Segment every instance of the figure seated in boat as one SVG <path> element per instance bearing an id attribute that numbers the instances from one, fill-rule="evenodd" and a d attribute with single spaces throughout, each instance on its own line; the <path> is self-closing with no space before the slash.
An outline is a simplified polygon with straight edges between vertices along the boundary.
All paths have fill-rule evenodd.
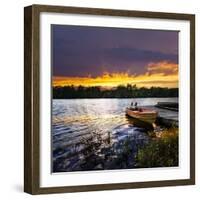
<path id="1" fill-rule="evenodd" d="M 131 110 L 136 111 L 142 112 L 142 108 L 140 108 L 137 106 L 138 104 L 136 101 L 133 108 L 133 101 L 131 104 Z"/>

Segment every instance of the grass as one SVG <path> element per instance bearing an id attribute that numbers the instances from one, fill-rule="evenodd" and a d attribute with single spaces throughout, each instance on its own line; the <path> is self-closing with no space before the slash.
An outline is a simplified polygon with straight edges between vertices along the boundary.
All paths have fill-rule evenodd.
<path id="1" fill-rule="evenodd" d="M 136 157 L 137 163 L 137 167 L 143 168 L 154 167 L 165 167 L 178 166 L 178 128 L 171 128 L 169 129 L 165 129 L 161 131 L 158 133 L 153 132 L 155 133 L 150 132 L 150 136 L 152 137 L 152 142 L 143 148 L 139 150 Z"/>

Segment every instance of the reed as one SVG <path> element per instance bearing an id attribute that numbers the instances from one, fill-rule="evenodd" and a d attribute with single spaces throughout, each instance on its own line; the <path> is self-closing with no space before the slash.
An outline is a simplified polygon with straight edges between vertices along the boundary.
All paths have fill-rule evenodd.
<path id="1" fill-rule="evenodd" d="M 137 163 L 137 167 L 143 168 L 144 166 L 145 168 L 152 167 L 165 167 L 178 166 L 178 128 L 171 128 L 169 129 L 165 129 L 159 133 L 155 133 L 152 139 L 153 141 L 147 145 L 143 148 L 139 150 L 136 156 Z"/>

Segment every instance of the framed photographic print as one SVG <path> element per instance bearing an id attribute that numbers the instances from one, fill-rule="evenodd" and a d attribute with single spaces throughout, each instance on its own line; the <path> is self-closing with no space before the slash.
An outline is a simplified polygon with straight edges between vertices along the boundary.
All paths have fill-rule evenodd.
<path id="1" fill-rule="evenodd" d="M 33 194 L 71 192 L 149 187 L 184 185 L 195 184 L 195 16 L 191 14 L 186 14 L 134 11 L 39 5 L 33 5 L 25 8 L 25 38 L 24 42 L 25 78 L 24 88 L 25 94 L 24 109 L 25 113 L 24 142 L 24 191 Z"/>

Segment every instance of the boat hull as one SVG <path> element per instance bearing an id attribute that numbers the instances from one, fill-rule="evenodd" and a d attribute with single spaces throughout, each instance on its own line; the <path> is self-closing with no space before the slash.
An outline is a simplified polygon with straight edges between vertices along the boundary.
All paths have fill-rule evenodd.
<path id="1" fill-rule="evenodd" d="M 130 117 L 137 119 L 144 122 L 152 124 L 155 123 L 157 116 L 157 112 L 155 111 L 145 111 L 147 112 L 143 111 L 145 112 L 130 110 L 132 109 L 127 108 L 126 110 L 126 114 Z"/>

